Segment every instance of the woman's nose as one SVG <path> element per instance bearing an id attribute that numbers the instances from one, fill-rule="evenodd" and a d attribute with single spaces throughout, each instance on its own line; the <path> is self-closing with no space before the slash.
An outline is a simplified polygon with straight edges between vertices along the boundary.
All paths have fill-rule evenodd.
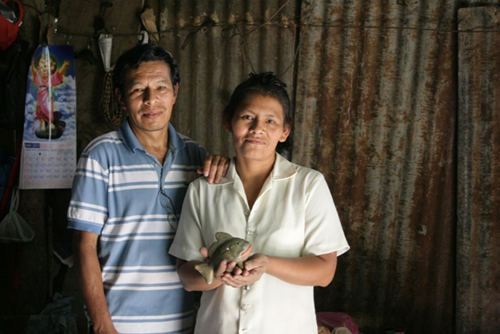
<path id="1" fill-rule="evenodd" d="M 264 122 L 259 120 L 257 117 L 252 123 L 251 126 L 251 130 L 255 131 L 256 132 L 262 131 L 264 128 Z"/>

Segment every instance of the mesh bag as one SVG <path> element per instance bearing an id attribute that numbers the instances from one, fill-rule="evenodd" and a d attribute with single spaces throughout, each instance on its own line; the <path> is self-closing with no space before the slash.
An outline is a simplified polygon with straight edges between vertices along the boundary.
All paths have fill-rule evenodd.
<path id="1" fill-rule="evenodd" d="M 34 238 L 35 234 L 31 227 L 28 224 L 17 212 L 19 201 L 19 190 L 15 188 L 12 196 L 10 210 L 0 224 L 0 242 L 29 242 Z"/>

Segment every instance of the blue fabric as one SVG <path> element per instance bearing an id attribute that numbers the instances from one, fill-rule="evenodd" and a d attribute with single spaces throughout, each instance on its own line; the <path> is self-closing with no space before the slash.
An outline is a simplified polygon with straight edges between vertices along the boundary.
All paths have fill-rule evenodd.
<path id="1" fill-rule="evenodd" d="M 68 227 L 99 234 L 99 259 L 102 269 L 103 282 L 109 309 L 116 329 L 134 326 L 142 330 L 157 333 L 183 333 L 190 330 L 192 323 L 192 298 L 182 287 L 175 269 L 176 259 L 167 252 L 173 240 L 184 197 L 189 183 L 198 177 L 196 170 L 202 165 L 207 151 L 190 139 L 177 133 L 169 123 L 169 149 L 163 165 L 143 148 L 134 135 L 126 120 L 118 130 L 99 137 L 90 143 L 82 154 L 75 174 L 72 197 L 68 211 Z"/>

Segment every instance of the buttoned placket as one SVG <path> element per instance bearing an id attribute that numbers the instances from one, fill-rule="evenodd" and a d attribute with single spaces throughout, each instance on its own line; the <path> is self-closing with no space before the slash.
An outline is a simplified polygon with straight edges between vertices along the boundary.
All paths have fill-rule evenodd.
<path id="1" fill-rule="evenodd" d="M 252 286 L 245 286 L 240 288 L 241 292 L 239 316 L 239 324 L 238 333 L 243 334 L 258 334 L 252 332 L 252 325 L 257 317 L 256 303 L 254 299 L 256 297 L 256 293 L 252 288 Z M 264 201 L 265 195 L 272 187 L 272 180 L 270 176 L 269 178 L 264 184 L 262 189 L 251 210 L 250 210 L 246 201 L 246 208 L 244 213 L 246 220 L 246 232 L 245 239 L 251 243 L 255 240 L 257 223 L 260 218 L 259 213 L 259 209 L 262 202 Z"/>
<path id="2" fill-rule="evenodd" d="M 238 332 L 241 334 L 246 334 L 251 333 L 251 329 L 252 319 L 255 319 L 254 315 L 255 311 L 255 305 L 252 301 L 253 297 L 252 290 L 251 286 L 245 286 L 240 288 L 241 292 L 239 318 L 239 328 Z M 256 212 L 254 203 L 252 210 L 247 209 L 244 214 L 246 219 L 246 234 L 245 239 L 251 243 L 253 243 L 254 238 L 255 234 L 255 221 L 254 217 Z"/>
<path id="3" fill-rule="evenodd" d="M 167 189 L 165 189 L 165 181 L 177 154 L 177 149 L 171 146 L 170 146 L 167 151 L 163 165 L 161 165 L 156 157 L 146 151 L 146 153 L 153 161 L 153 166 L 157 174 L 159 180 L 158 185 L 158 196 L 161 196 L 161 191 L 168 195 Z M 176 210 L 172 207 L 172 211 Z"/>

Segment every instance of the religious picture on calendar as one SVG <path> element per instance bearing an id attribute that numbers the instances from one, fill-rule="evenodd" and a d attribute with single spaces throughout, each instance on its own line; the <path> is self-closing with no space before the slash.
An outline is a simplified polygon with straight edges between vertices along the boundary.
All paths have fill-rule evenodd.
<path id="1" fill-rule="evenodd" d="M 76 90 L 73 59 L 73 51 L 72 47 L 59 46 L 44 46 L 37 49 L 32 59 L 28 78 L 26 108 L 26 113 L 27 120 L 25 123 L 24 135 L 25 139 L 32 140 L 36 138 L 44 140 L 55 140 L 61 138 L 67 130 L 66 136 L 76 134 L 71 132 L 71 128 L 76 128 L 67 123 L 75 123 L 76 120 L 74 107 L 76 104 Z M 31 133 L 36 137 L 30 138 L 26 138 Z"/>

